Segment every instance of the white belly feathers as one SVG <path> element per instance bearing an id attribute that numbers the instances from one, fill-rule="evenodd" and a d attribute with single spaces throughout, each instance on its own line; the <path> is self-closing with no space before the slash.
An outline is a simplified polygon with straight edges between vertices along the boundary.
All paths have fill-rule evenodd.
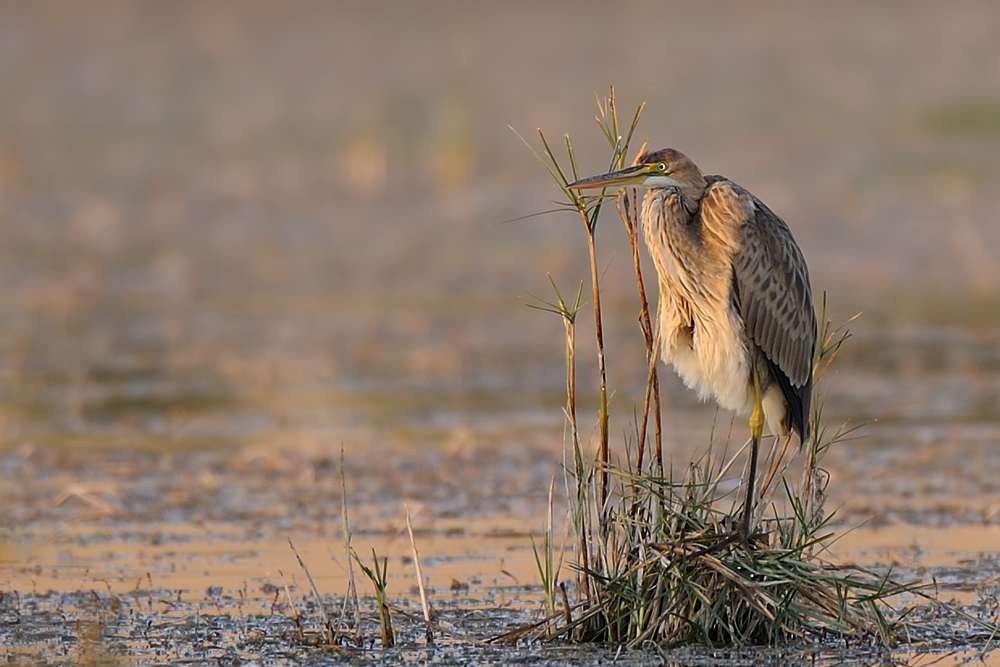
<path id="1" fill-rule="evenodd" d="M 691 312 L 691 329 L 681 322 L 669 296 L 665 300 L 661 292 L 660 325 L 663 361 L 671 363 L 687 386 L 696 391 L 701 400 L 708 400 L 714 396 L 721 406 L 741 414 L 750 413 L 753 405 L 752 394 L 749 390 L 750 372 L 749 354 L 742 332 L 742 324 L 730 307 L 721 306 L 715 313 Z M 719 322 L 720 316 L 728 319 L 725 325 Z"/>

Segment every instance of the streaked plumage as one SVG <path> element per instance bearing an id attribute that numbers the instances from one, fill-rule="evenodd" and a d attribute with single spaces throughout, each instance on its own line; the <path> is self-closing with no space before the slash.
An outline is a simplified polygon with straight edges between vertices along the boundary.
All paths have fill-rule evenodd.
<path id="1" fill-rule="evenodd" d="M 659 317 L 662 357 L 673 365 L 684 382 L 704 399 L 714 396 L 722 406 L 742 414 L 752 412 L 755 402 L 752 369 L 757 369 L 761 407 L 771 430 L 777 434 L 798 433 L 801 442 L 809 437 L 813 363 L 817 330 L 806 263 L 786 224 L 750 192 L 722 176 L 704 176 L 689 158 L 672 148 L 642 154 L 633 167 L 572 183 L 569 187 L 578 189 L 624 185 L 645 185 L 648 189 L 643 201 L 642 220 L 646 243 L 657 270 L 660 290 Z M 759 434 L 759 424 L 754 434 L 754 458 Z"/>

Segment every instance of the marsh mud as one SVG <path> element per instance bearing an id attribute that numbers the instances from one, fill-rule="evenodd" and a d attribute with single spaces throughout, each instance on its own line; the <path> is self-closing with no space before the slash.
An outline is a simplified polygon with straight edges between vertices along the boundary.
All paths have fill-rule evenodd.
<path id="1" fill-rule="evenodd" d="M 568 12 L 561 5 L 399 4 L 390 12 L 365 4 L 95 4 L 3 3 L 0 7 L 0 490 L 0 657 L 13 662 L 235 664 L 267 663 L 574 664 L 998 664 L 992 639 L 969 618 L 996 620 L 1000 578 L 1000 225 L 1000 108 L 996 101 L 1000 46 L 993 3 L 895 5 L 677 4 Z M 593 99 L 613 82 L 623 116 L 647 101 L 638 137 L 682 149 L 709 173 L 724 173 L 754 192 L 787 220 L 808 259 L 816 300 L 827 292 L 831 319 L 853 331 L 819 388 L 825 425 L 860 427 L 827 453 L 828 510 L 837 512 L 829 558 L 928 583 L 927 598 L 910 596 L 912 628 L 893 651 L 833 642 L 738 652 L 536 644 L 500 647 L 482 640 L 538 618 L 543 606 L 531 543 L 545 532 L 551 496 L 556 537 L 565 533 L 563 325 L 556 316 L 523 306 L 571 293 L 591 272 L 578 218 L 548 211 L 560 194 L 511 130 L 572 134 L 580 168 L 594 174 L 608 163 L 604 140 L 593 127 Z M 597 234 L 613 436 L 626 439 L 646 372 L 629 246 L 610 206 Z M 745 422 L 701 403 L 664 368 L 664 454 L 677 473 L 708 446 L 736 448 L 748 436 Z M 345 554 L 343 499 L 354 547 L 364 563 L 385 556 L 400 648 L 380 648 L 372 588 Z M 578 318 L 578 411 L 588 439 L 598 403 L 590 303 Z M 356 624 L 339 618 L 353 567 L 360 598 L 360 638 L 339 649 L 317 646 L 322 617 L 305 569 L 338 627 Z M 435 620 L 436 643 L 425 645 L 407 510 Z"/>
<path id="2" fill-rule="evenodd" d="M 885 518 L 845 530 L 832 547 L 834 561 L 857 563 L 900 580 L 927 582 L 925 596 L 896 600 L 897 605 L 914 607 L 904 649 L 894 651 L 835 642 L 738 652 L 700 651 L 664 652 L 655 647 L 626 651 L 557 644 L 493 645 L 486 639 L 539 619 L 544 602 L 531 544 L 545 529 L 552 460 L 516 453 L 421 452 L 422 467 L 404 452 L 345 455 L 349 522 L 354 550 L 370 567 L 372 551 L 388 559 L 388 593 L 399 643 L 396 649 L 381 649 L 373 588 L 345 554 L 341 518 L 340 454 L 273 449 L 197 451 L 172 456 L 154 452 L 22 450 L 5 453 L 3 506 L 10 512 L 0 557 L 3 579 L 0 637 L 6 657 L 16 661 L 97 659 L 128 662 L 365 664 L 400 658 L 430 664 L 579 664 L 673 662 L 728 665 L 763 659 L 798 664 L 883 663 L 888 660 L 910 664 L 960 664 L 990 646 L 990 634 L 969 620 L 995 618 L 1000 594 L 1000 525 L 960 520 L 976 508 L 970 495 L 962 512 L 945 496 L 937 508 L 911 513 L 907 522 Z M 434 621 L 435 644 L 426 645 L 411 543 L 405 525 L 407 508 Z M 334 627 L 351 631 L 342 648 L 323 647 L 323 618 L 304 572 L 311 575 Z M 855 491 L 830 498 L 853 517 L 874 511 L 880 499 Z M 352 566 L 360 595 L 360 628 L 352 606 L 342 616 Z M 440 497 L 447 484 L 465 489 L 455 503 Z M 556 493 L 553 511 L 559 518 L 565 507 Z M 565 566 L 562 577 L 572 582 L 572 571 Z M 528 463 L 538 474 L 523 474 Z M 484 468 L 495 482 L 484 483 Z"/>

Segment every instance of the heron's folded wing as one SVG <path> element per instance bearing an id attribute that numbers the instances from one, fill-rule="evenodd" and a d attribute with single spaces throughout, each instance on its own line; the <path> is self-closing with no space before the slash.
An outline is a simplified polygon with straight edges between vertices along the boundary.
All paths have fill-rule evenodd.
<path id="1" fill-rule="evenodd" d="M 793 386 L 802 388 L 811 383 L 817 328 L 807 267 L 803 256 L 786 224 L 754 196 L 727 180 L 720 180 L 711 185 L 709 196 L 749 197 L 753 204 L 742 207 L 747 216 L 741 229 L 741 243 L 737 244 L 733 259 L 736 296 L 748 337 L 784 372 Z"/>

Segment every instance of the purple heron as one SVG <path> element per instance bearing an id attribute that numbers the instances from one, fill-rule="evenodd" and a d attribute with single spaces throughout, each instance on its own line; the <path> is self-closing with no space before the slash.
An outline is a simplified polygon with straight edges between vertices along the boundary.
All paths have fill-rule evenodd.
<path id="1" fill-rule="evenodd" d="M 810 411 L 817 326 L 806 262 L 786 223 L 750 192 L 721 175 L 705 176 L 689 158 L 673 148 L 643 153 L 631 167 L 568 184 L 577 190 L 636 185 L 647 187 L 642 206 L 642 222 L 646 243 L 658 274 L 659 288 L 658 324 L 662 358 L 672 364 L 686 385 L 704 400 L 713 395 L 721 406 L 742 414 L 750 413 L 751 449 L 742 527 L 744 536 L 750 533 L 758 452 L 765 419 L 771 432 L 789 438 L 798 433 L 800 446 L 810 437 Z"/>

